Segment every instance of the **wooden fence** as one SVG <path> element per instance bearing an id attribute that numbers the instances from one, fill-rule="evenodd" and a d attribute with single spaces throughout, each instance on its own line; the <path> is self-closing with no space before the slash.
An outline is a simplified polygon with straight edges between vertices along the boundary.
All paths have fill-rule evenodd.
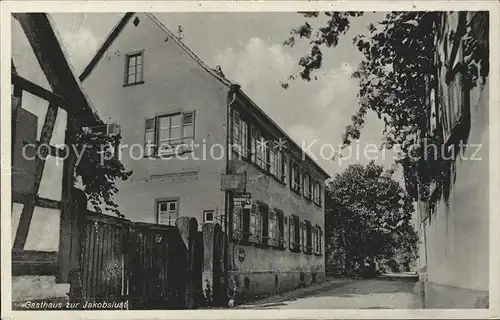
<path id="1" fill-rule="evenodd" d="M 181 232 L 178 227 L 143 223 L 135 223 L 128 220 L 91 212 L 85 210 L 80 210 L 78 221 L 73 228 L 74 236 L 78 234 L 78 250 L 73 251 L 79 253 L 78 266 L 73 272 L 71 300 L 82 305 L 86 302 L 107 303 L 118 303 L 128 301 L 127 309 L 180 309 L 193 308 L 201 304 L 201 275 L 203 248 L 195 219 L 186 217 L 189 227 Z"/>
<path id="2" fill-rule="evenodd" d="M 127 276 L 128 272 L 126 266 L 128 241 L 129 235 L 130 221 L 93 213 L 88 213 L 81 228 L 82 235 L 81 239 L 80 270 L 81 279 L 80 280 L 82 295 L 85 300 L 90 301 L 101 301 L 120 300 L 127 296 L 128 278 Z"/>

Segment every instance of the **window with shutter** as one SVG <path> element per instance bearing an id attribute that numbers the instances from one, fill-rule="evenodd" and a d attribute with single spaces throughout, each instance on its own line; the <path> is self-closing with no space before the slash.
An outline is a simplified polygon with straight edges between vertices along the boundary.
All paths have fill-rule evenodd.
<path id="1" fill-rule="evenodd" d="M 316 254 L 317 246 L 317 239 L 316 226 L 314 226 L 311 228 L 312 236 L 311 249 L 311 253 L 312 253 Z"/>
<path id="2" fill-rule="evenodd" d="M 257 130 L 252 124 L 251 129 L 251 161 L 252 163 L 256 163 L 256 153 L 257 135 Z"/>
<path id="3" fill-rule="evenodd" d="M 144 143 L 145 147 L 145 157 L 156 156 L 160 154 L 165 155 L 188 152 L 193 150 L 195 115 L 194 111 L 188 112 L 179 112 L 171 114 L 158 116 L 151 118 L 147 118 L 145 121 L 145 139 Z"/>
<path id="4" fill-rule="evenodd" d="M 306 173 L 302 176 L 304 176 L 303 181 L 303 193 L 305 198 L 309 200 L 311 199 L 311 182 L 310 175 L 307 173 Z"/>
<path id="5" fill-rule="evenodd" d="M 299 242 L 300 250 L 303 251 L 304 251 L 305 247 L 304 230 L 304 223 L 305 222 L 301 221 L 299 223 Z"/>
<path id="6" fill-rule="evenodd" d="M 268 238 L 269 236 L 268 242 L 269 246 L 270 246 L 274 247 L 278 245 L 277 232 L 277 215 L 275 210 L 270 210 L 269 212 L 268 227 Z"/>
<path id="7" fill-rule="evenodd" d="M 155 154 L 155 119 L 153 118 L 147 118 L 145 122 L 145 144 L 144 148 L 145 152 L 145 156 L 150 156 Z"/>
<path id="8" fill-rule="evenodd" d="M 240 144 L 241 148 L 241 154 L 244 159 L 247 159 L 248 155 L 248 126 L 246 122 L 242 120 L 241 123 L 241 140 Z"/>
<path id="9" fill-rule="evenodd" d="M 321 228 L 319 230 L 319 254 L 322 255 L 323 253 L 323 232 Z"/>
<path id="10" fill-rule="evenodd" d="M 250 217 L 252 209 L 244 209 L 242 210 L 241 223 L 241 231 L 242 229 L 241 239 L 244 243 L 245 242 L 249 241 L 250 231 Z"/>
<path id="11" fill-rule="evenodd" d="M 309 221 L 308 220 L 304 220 L 303 227 L 303 249 L 304 253 L 309 254 L 311 251 L 311 225 Z"/>
<path id="12" fill-rule="evenodd" d="M 287 184 L 288 182 L 287 175 L 288 177 L 288 156 L 283 150 L 282 152 L 283 156 L 282 157 L 283 161 L 282 170 L 282 179 L 283 183 Z"/>
<path id="13" fill-rule="evenodd" d="M 257 243 L 258 241 L 259 233 L 259 229 L 258 231 L 260 225 L 259 223 L 257 206 L 254 203 L 251 208 L 250 214 L 249 217 L 250 217 L 249 222 L 249 241 L 253 243 Z"/>
<path id="14" fill-rule="evenodd" d="M 232 150 L 236 152 L 244 159 L 246 159 L 248 151 L 247 149 L 248 131 L 248 126 L 246 122 L 242 118 L 239 112 L 235 110 L 233 112 L 232 135 Z"/>
<path id="15" fill-rule="evenodd" d="M 264 245 L 268 245 L 269 235 L 269 210 L 267 205 L 263 203 L 258 204 L 259 214 L 259 222 L 260 230 L 258 239 L 261 244 Z"/>
<path id="16" fill-rule="evenodd" d="M 279 209 L 275 209 L 277 218 L 277 242 L 276 246 L 281 249 L 285 249 L 285 222 L 284 213 L 280 210 Z"/>
<path id="17" fill-rule="evenodd" d="M 233 209 L 232 224 L 232 236 L 233 240 L 241 240 L 242 238 L 242 221 L 243 209 L 240 207 L 234 207 Z"/>
<path id="18" fill-rule="evenodd" d="M 299 164 L 295 161 L 292 160 L 291 163 L 290 185 L 292 190 L 300 194 L 301 185 L 300 170 Z"/>
<path id="19" fill-rule="evenodd" d="M 319 206 L 321 206 L 321 197 L 322 191 L 320 183 L 318 181 L 314 181 L 313 188 L 314 203 Z"/>

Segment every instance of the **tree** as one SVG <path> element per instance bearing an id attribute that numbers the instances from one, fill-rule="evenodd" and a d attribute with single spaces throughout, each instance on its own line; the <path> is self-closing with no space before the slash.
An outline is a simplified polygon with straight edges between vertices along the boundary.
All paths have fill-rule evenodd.
<path id="1" fill-rule="evenodd" d="M 353 43 L 364 56 L 364 59 L 352 76 L 359 80 L 359 105 L 352 118 L 352 123 L 347 125 L 341 140 L 344 148 L 360 137 L 368 109 L 374 111 L 385 124 L 384 136 L 385 140 L 384 147 L 400 146 L 401 156 L 397 162 L 403 166 L 407 190 L 415 198 L 419 180 L 418 171 L 426 166 L 422 141 L 422 133 L 427 132 L 429 113 L 426 100 L 428 80 L 438 70 L 438 63 L 435 58 L 437 48 L 435 42 L 436 29 L 442 21 L 444 12 L 407 11 L 409 12 L 388 12 L 383 21 L 369 25 L 366 33 L 354 36 Z M 290 31 L 290 38 L 283 44 L 293 47 L 297 38 L 309 40 L 311 45 L 310 53 L 302 57 L 299 62 L 300 72 L 296 75 L 290 75 L 289 80 L 301 79 L 307 81 L 315 80 L 314 73 L 323 66 L 323 49 L 335 47 L 338 43 L 339 37 L 348 32 L 352 19 L 363 16 L 364 12 L 324 12 L 327 18 L 324 26 L 316 29 L 309 23 L 309 19 L 318 19 L 320 12 L 302 12 L 307 21 L 302 25 Z M 464 38 L 464 48 L 466 81 L 475 84 L 477 79 L 487 77 L 489 68 L 487 43 L 479 45 L 477 38 L 474 34 L 474 27 L 465 21 L 465 13 L 461 13 L 459 27 L 456 33 L 450 35 L 449 44 L 460 38 Z M 488 28 L 489 12 L 479 12 L 480 21 L 484 21 L 483 28 Z M 436 172 L 428 176 L 428 180 L 439 180 L 441 172 Z M 281 84 L 286 89 L 291 85 L 289 81 Z M 440 141 L 428 141 L 439 145 Z"/>
<path id="2" fill-rule="evenodd" d="M 124 214 L 119 211 L 118 207 L 113 198 L 114 194 L 118 191 L 116 184 L 116 179 L 127 180 L 133 172 L 126 170 L 116 153 L 118 147 L 121 140 L 121 135 L 108 135 L 104 133 L 95 131 L 85 130 L 76 135 L 76 145 L 81 148 L 81 157 L 75 169 L 75 176 L 81 179 L 82 184 L 90 202 L 96 212 L 101 213 L 103 208 L 108 211 L 115 213 L 118 217 L 124 217 Z"/>
<path id="3" fill-rule="evenodd" d="M 351 165 L 327 184 L 325 208 L 325 229 L 327 254 L 331 259 L 330 264 L 340 257 L 344 261 L 344 265 L 340 267 L 346 272 L 358 271 L 357 266 L 361 265 L 367 260 L 373 262 L 394 259 L 397 253 L 401 253 L 407 257 L 416 257 L 417 247 L 417 241 L 416 234 L 410 222 L 414 211 L 413 200 L 393 177 L 393 170 L 386 170 L 372 161 L 366 166 L 358 164 Z"/>

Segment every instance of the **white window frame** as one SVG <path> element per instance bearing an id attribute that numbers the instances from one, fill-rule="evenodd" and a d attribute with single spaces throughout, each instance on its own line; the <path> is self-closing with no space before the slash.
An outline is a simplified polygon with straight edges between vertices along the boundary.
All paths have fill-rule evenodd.
<path id="1" fill-rule="evenodd" d="M 207 210 L 203 210 L 203 222 L 206 223 L 214 223 L 215 219 L 215 210 L 211 209 L 205 209 Z M 208 214 L 211 213 L 212 215 L 212 219 L 210 220 L 207 219 L 207 214 Z"/>
<path id="2" fill-rule="evenodd" d="M 195 135 L 195 111 L 180 111 L 171 113 L 158 115 L 152 118 L 147 118 L 145 122 L 145 156 L 169 155 L 171 154 L 189 152 L 193 150 L 193 146 Z M 160 140 L 160 131 L 169 129 L 168 138 Z M 180 137 L 172 137 L 170 132 L 174 129 L 180 128 Z M 172 118 L 175 116 L 180 116 L 180 124 L 172 126 Z M 169 118 L 169 125 L 162 127 L 160 125 L 161 119 Z M 177 142 L 168 144 L 168 141 L 173 141 L 173 140 Z"/>
<path id="3" fill-rule="evenodd" d="M 156 214 L 157 224 L 168 225 L 173 225 L 175 224 L 175 220 L 179 217 L 179 198 L 169 198 L 167 199 L 157 199 L 156 202 Z M 168 219 L 160 219 L 160 215 L 163 213 L 168 216 Z M 167 206 L 165 210 L 161 208 L 162 204 L 164 204 Z M 175 204 L 175 208 L 173 209 L 171 208 L 171 204 Z M 166 223 L 161 222 L 166 220 Z"/>

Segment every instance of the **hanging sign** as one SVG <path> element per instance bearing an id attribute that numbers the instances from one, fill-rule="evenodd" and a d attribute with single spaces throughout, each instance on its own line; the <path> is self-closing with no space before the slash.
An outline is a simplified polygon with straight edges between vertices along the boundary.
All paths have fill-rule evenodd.
<path id="1" fill-rule="evenodd" d="M 233 206 L 236 208 L 250 209 L 252 205 L 251 194 L 249 193 L 244 193 L 242 194 L 238 194 L 233 197 Z"/>

